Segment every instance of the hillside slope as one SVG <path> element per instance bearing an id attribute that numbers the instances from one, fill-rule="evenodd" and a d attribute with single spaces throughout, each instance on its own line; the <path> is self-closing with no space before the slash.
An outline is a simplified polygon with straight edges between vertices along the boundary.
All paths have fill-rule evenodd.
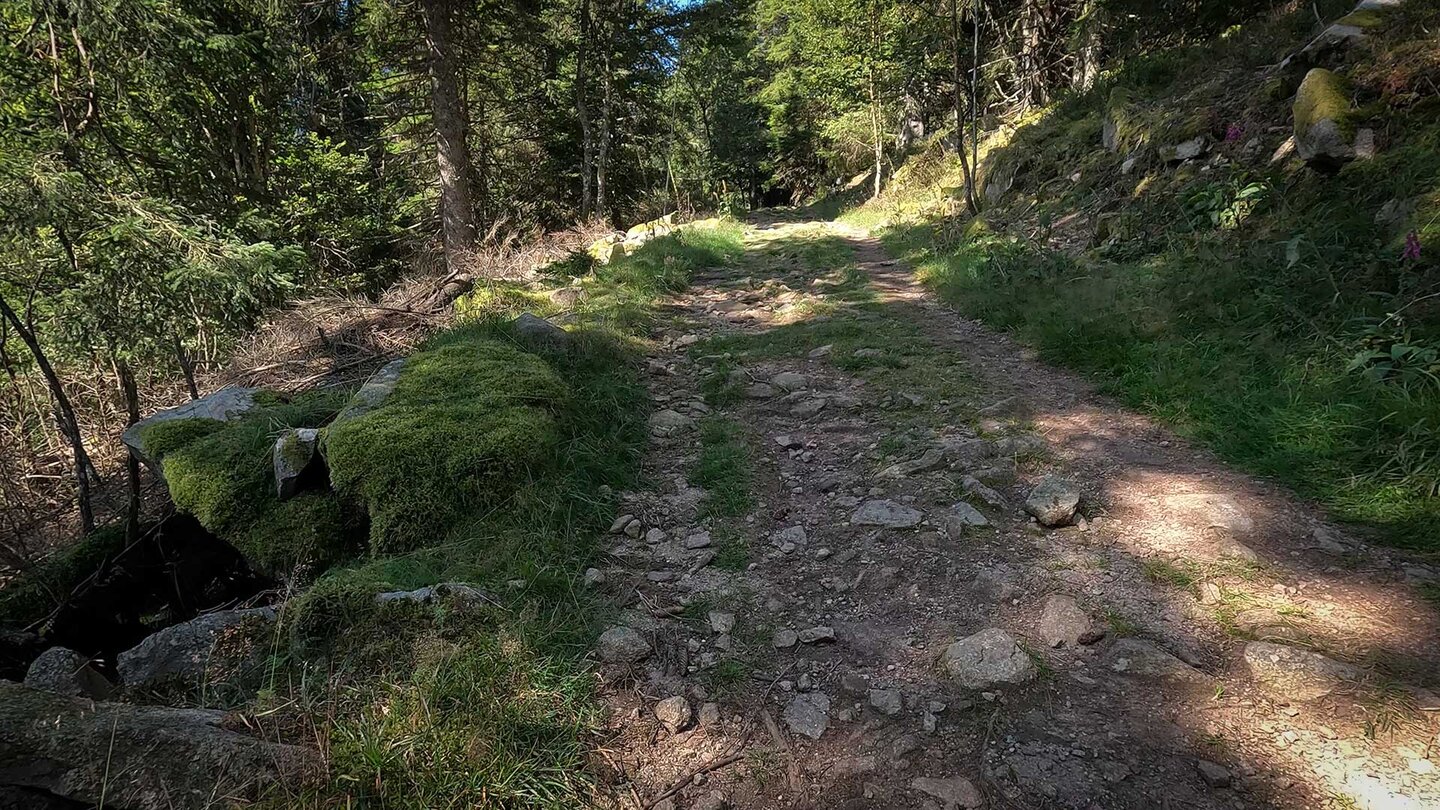
<path id="1" fill-rule="evenodd" d="M 883 227 L 887 242 L 918 264 L 922 278 L 961 311 L 1011 331 L 1050 360 L 1091 373 L 1106 391 L 1163 419 L 1253 471 L 1272 476 L 1325 503 L 1339 518 L 1375 527 L 1385 542 L 1440 551 L 1440 273 L 1430 252 L 1440 234 L 1440 49 L 1436 34 L 1440 8 L 1412 2 L 1380 13 L 1359 13 L 1363 37 L 1299 54 L 1314 23 L 1307 9 L 1234 29 L 1206 46 L 1165 52 L 1133 61 L 1100 81 L 1093 90 L 983 134 L 980 182 L 987 205 L 975 219 L 962 209 L 959 166 L 936 137 L 902 167 L 884 195 L 844 215 L 850 222 Z M 1294 147 L 1299 84 L 1315 66 L 1334 69 L 1346 136 L 1372 131 L 1374 155 L 1336 165 L 1302 161 Z"/>

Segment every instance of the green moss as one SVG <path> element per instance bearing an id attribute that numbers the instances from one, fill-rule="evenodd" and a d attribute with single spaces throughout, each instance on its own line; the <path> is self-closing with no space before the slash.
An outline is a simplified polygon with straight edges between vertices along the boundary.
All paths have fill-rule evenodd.
<path id="1" fill-rule="evenodd" d="M 381 407 L 330 427 L 324 440 L 333 481 L 343 496 L 364 503 L 371 517 L 371 551 L 392 554 L 434 543 L 444 528 L 466 511 L 496 506 L 553 463 L 560 440 L 555 415 L 568 399 L 569 388 L 542 358 L 501 342 L 477 329 L 449 332 L 410 357 L 392 394 Z"/>
<path id="2" fill-rule="evenodd" d="M 1316 123 L 1328 120 L 1336 122 L 1348 137 L 1351 115 L 1350 93 L 1344 80 L 1334 72 L 1321 68 L 1316 68 L 1309 71 L 1298 89 L 1293 107 L 1294 129 L 1297 137 L 1303 138 Z"/>
<path id="3" fill-rule="evenodd" d="M 1335 24 L 1363 29 L 1369 29 L 1379 27 L 1384 21 L 1384 15 L 1378 11 L 1374 10 L 1363 9 L 1354 11 L 1337 20 Z"/>
<path id="4" fill-rule="evenodd" d="M 170 452 L 214 433 L 223 428 L 225 423 L 218 420 L 202 418 L 175 419 L 156 422 L 140 428 L 138 434 L 141 444 L 145 448 L 151 459 L 159 459 Z"/>
<path id="5" fill-rule="evenodd" d="M 255 569 L 271 574 L 288 573 L 297 566 L 315 566 L 335 561 L 347 552 L 345 530 L 335 498 L 322 494 L 304 495 L 286 502 L 277 501 L 273 478 L 273 447 L 278 434 L 290 427 L 321 427 L 343 404 L 344 391 L 318 391 L 302 395 L 287 404 L 275 399 L 275 404 L 252 411 L 240 419 L 222 423 L 211 420 L 181 420 L 159 423 L 145 430 L 144 439 L 158 457 L 175 506 L 197 518 L 205 528 L 235 546 Z"/>
<path id="6" fill-rule="evenodd" d="M 93 574 L 107 560 L 117 557 L 125 548 L 126 536 L 123 525 L 113 525 L 95 530 L 70 548 L 22 573 L 0 590 L 0 627 L 26 627 L 42 621 L 80 582 Z"/>

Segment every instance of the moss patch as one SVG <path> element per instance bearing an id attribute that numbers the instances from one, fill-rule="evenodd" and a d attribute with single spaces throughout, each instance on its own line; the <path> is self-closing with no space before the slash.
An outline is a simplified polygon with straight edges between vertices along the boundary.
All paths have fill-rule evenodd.
<path id="1" fill-rule="evenodd" d="M 475 329 L 445 334 L 409 358 L 393 392 L 380 408 L 333 425 L 324 440 L 333 481 L 342 496 L 363 502 L 371 517 L 371 551 L 378 554 L 408 551 L 434 541 L 465 510 L 494 508 L 551 465 L 560 440 L 555 415 L 570 394 L 566 385 L 542 358 L 501 342 Z"/>
<path id="2" fill-rule="evenodd" d="M 142 441 L 159 463 L 176 507 L 196 517 L 206 529 L 233 545 L 257 571 L 280 575 L 300 567 L 313 567 L 336 561 L 348 551 L 338 502 L 328 494 L 308 493 L 282 503 L 276 497 L 273 478 L 273 447 L 278 435 L 290 427 L 319 427 L 335 415 L 345 398 L 344 391 L 310 391 L 289 402 L 274 400 L 236 420 L 225 422 L 205 419 L 173 420 L 153 424 L 142 431 Z"/>
<path id="3" fill-rule="evenodd" d="M 1341 127 L 1341 133 L 1350 136 L 1350 95 L 1344 79 L 1331 71 L 1321 68 L 1314 68 L 1307 73 L 1298 90 L 1293 108 L 1294 128 L 1297 138 L 1303 139 L 1315 125 L 1323 121 L 1333 121 Z"/>

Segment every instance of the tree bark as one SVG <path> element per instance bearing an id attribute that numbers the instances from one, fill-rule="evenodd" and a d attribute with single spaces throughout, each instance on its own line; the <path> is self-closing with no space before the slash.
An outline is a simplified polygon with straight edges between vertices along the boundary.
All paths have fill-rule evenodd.
<path id="1" fill-rule="evenodd" d="M 35 335 L 4 299 L 0 296 L 0 314 L 9 322 L 30 351 L 48 386 L 55 402 L 60 429 L 70 443 L 74 459 L 74 475 L 76 483 L 77 507 L 83 532 L 88 533 L 94 530 L 95 526 L 88 473 L 93 467 L 84 446 L 83 439 L 75 412 L 61 381 Z"/>
<path id="2" fill-rule="evenodd" d="M 607 193 L 607 178 L 610 153 L 612 106 L 613 98 L 612 59 L 610 50 L 606 48 L 602 60 L 602 93 L 597 152 L 595 205 L 596 214 L 608 220 L 609 216 Z"/>
<path id="3" fill-rule="evenodd" d="M 594 148 L 588 104 L 587 69 L 588 49 L 591 32 L 590 0 L 581 0 L 579 12 L 579 36 L 575 83 L 576 107 L 581 133 L 581 220 L 588 220 L 594 212 Z"/>
<path id="4" fill-rule="evenodd" d="M 189 396 L 192 401 L 200 398 L 194 372 L 194 364 L 185 349 L 179 334 L 175 333 L 172 337 L 173 346 L 176 357 L 186 383 Z"/>
<path id="5" fill-rule="evenodd" d="M 958 0 L 950 0 L 950 17 L 952 40 L 952 70 L 956 153 L 960 160 L 964 181 L 964 189 L 967 208 L 972 215 L 979 214 L 979 209 L 970 162 L 967 156 L 964 134 L 964 119 L 962 113 L 962 104 L 964 92 L 961 80 L 962 73 L 960 48 L 961 44 L 961 30 L 959 22 Z"/>
<path id="6" fill-rule="evenodd" d="M 127 453 L 127 496 L 126 529 L 127 546 L 139 540 L 141 492 L 139 461 L 133 453 Z M 140 411 L 137 388 L 133 374 L 127 362 L 121 359 L 115 359 L 115 371 L 125 403 L 127 418 L 127 427 L 132 426 L 140 420 Z"/>
<path id="7" fill-rule="evenodd" d="M 452 8 L 449 0 L 421 0 L 420 7 L 424 25 L 428 70 L 431 80 L 431 99 L 437 148 L 442 234 L 447 262 L 453 271 L 464 251 L 473 246 L 476 238 L 476 226 L 471 185 L 473 172 L 467 141 L 468 128 L 460 91 L 460 74 L 452 43 Z"/>

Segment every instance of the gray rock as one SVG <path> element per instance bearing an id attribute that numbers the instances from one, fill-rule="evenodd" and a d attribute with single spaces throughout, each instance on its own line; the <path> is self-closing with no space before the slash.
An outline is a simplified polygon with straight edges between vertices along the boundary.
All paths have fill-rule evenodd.
<path id="1" fill-rule="evenodd" d="M 1360 680 L 1364 674 L 1359 668 L 1304 649 L 1263 641 L 1246 643 L 1242 658 L 1252 677 L 1278 694 L 1302 701 L 1317 700 L 1352 682 Z"/>
<path id="2" fill-rule="evenodd" d="M 650 655 L 653 650 L 649 642 L 635 630 L 626 626 L 615 626 L 604 631 L 599 638 L 599 655 L 602 661 L 609 663 L 632 664 L 642 660 Z"/>
<path id="3" fill-rule="evenodd" d="M 1032 515 L 1043 525 L 1050 527 L 1067 525 L 1073 520 L 1080 501 L 1080 492 L 1074 485 L 1057 476 L 1048 475 L 1032 490 L 1025 503 L 1025 510 Z"/>
<path id="4" fill-rule="evenodd" d="M 799 641 L 807 644 L 813 644 L 831 642 L 836 641 L 836 635 L 834 629 L 828 626 L 817 626 L 803 630 L 798 633 L 798 637 Z"/>
<path id="5" fill-rule="evenodd" d="M 700 531 L 689 535 L 683 540 L 683 545 L 686 549 L 693 550 L 709 547 L 712 543 L 712 539 L 711 534 L 707 531 Z"/>
<path id="6" fill-rule="evenodd" d="M 705 702 L 701 707 L 698 713 L 698 725 L 701 727 L 708 727 L 716 725 L 721 721 L 721 713 L 718 704 L 714 702 Z"/>
<path id="7" fill-rule="evenodd" d="M 658 701 L 654 708 L 654 713 L 657 719 L 672 733 L 677 733 L 689 727 L 693 719 L 692 709 L 684 696 L 677 695 Z"/>
<path id="8" fill-rule="evenodd" d="M 382 592 L 376 595 L 375 602 L 381 605 L 400 602 L 408 602 L 420 604 L 427 604 L 443 600 L 448 600 L 460 603 L 494 602 L 494 597 L 482 589 L 462 582 L 446 582 L 407 591 Z"/>
<path id="9" fill-rule="evenodd" d="M 833 350 L 833 344 L 827 344 L 808 351 L 808 357 L 811 359 L 819 359 L 830 355 Z"/>
<path id="10" fill-rule="evenodd" d="M 806 546 L 808 539 L 807 534 L 803 526 L 798 525 L 794 525 L 776 532 L 771 535 L 771 542 L 776 546 L 783 546 L 788 543 L 798 547 Z"/>
<path id="11" fill-rule="evenodd" d="M 645 532 L 645 540 L 647 544 L 654 545 L 663 542 L 668 538 L 668 534 L 663 530 L 657 527 L 653 527 Z"/>
<path id="12" fill-rule="evenodd" d="M 940 801 L 946 810 L 955 810 L 959 808 L 974 810 L 984 806 L 984 798 L 978 789 L 968 780 L 961 777 L 943 778 L 921 777 L 911 781 L 911 788 Z"/>
<path id="13" fill-rule="evenodd" d="M 942 525 L 947 535 L 953 539 L 962 536 L 967 529 L 990 526 L 990 522 L 979 510 L 965 502 L 957 502 L 942 519 Z"/>
<path id="14" fill-rule="evenodd" d="M 748 398 L 755 399 L 767 399 L 775 396 L 776 392 L 775 388 L 770 385 L 763 383 L 756 383 L 746 386 L 743 390 L 744 395 Z"/>
<path id="15" fill-rule="evenodd" d="M 726 796 L 723 792 L 717 790 L 713 790 L 698 797 L 691 806 L 691 810 L 728 810 L 731 806 Z"/>
<path id="16" fill-rule="evenodd" d="M 693 426 L 693 420 L 689 417 L 670 409 L 662 409 L 651 416 L 649 420 L 649 426 L 652 432 L 661 435 L 669 435 Z"/>
<path id="17" fill-rule="evenodd" d="M 736 623 L 736 618 L 733 613 L 721 611 L 710 611 L 708 615 L 708 619 L 711 629 L 718 634 L 727 634 L 732 631 Z"/>
<path id="18" fill-rule="evenodd" d="M 291 428 L 286 430 L 276 439 L 272 452 L 272 463 L 278 500 L 287 500 L 298 493 L 306 478 L 316 467 L 320 457 L 318 444 L 319 430 L 312 428 Z"/>
<path id="19" fill-rule="evenodd" d="M 1006 504 L 1004 497 L 998 492 L 987 486 L 975 476 L 966 476 L 962 481 L 961 490 L 969 495 L 974 495 L 990 506 L 1002 509 Z"/>
<path id="20" fill-rule="evenodd" d="M 806 419 L 812 418 L 822 412 L 828 406 L 828 400 L 821 398 L 813 398 L 799 402 L 791 408 L 791 414 L 799 418 Z"/>
<path id="21" fill-rule="evenodd" d="M 583 579 L 585 586 L 594 586 L 604 584 L 607 580 L 607 576 L 604 571 L 597 568 L 592 567 L 585 570 Z"/>
<path id="22" fill-rule="evenodd" d="M 772 639 L 772 646 L 778 649 L 786 649 L 793 648 L 799 641 L 799 636 L 794 630 L 786 629 L 781 629 L 774 632 Z"/>
<path id="23" fill-rule="evenodd" d="M 819 739 L 828 727 L 828 714 L 830 707 L 830 698 L 819 692 L 797 694 L 787 705 L 783 713 L 783 718 L 790 729 L 794 732 L 813 739 Z"/>
<path id="24" fill-rule="evenodd" d="M 614 534 L 622 533 L 632 522 L 636 521 L 636 517 L 632 514 L 623 514 L 616 518 L 609 528 L 609 533 Z"/>
<path id="25" fill-rule="evenodd" d="M 406 358 L 399 358 L 388 363 L 371 375 L 331 423 L 331 429 L 338 425 L 364 415 L 382 406 L 393 391 L 400 378 L 407 361 Z"/>
<path id="26" fill-rule="evenodd" d="M 523 342 L 531 345 L 554 346 L 567 346 L 571 336 L 561 327 L 526 311 L 513 320 L 510 325 L 517 337 Z"/>
<path id="27" fill-rule="evenodd" d="M 164 422 L 194 419 L 207 419 L 223 422 L 238 419 L 258 407 L 254 398 L 260 389 L 252 388 L 234 387 L 226 388 L 174 408 L 167 409 L 145 418 L 128 427 L 122 434 L 121 440 L 139 460 L 143 462 L 159 477 L 161 472 L 158 458 L 153 458 L 146 448 L 142 437 L 148 427 Z"/>
<path id="28" fill-rule="evenodd" d="M 1018 586 L 1013 575 L 1008 570 L 990 569 L 977 570 L 972 582 L 972 586 L 978 595 L 984 600 L 994 602 L 1001 602 L 1012 598 L 1018 590 Z"/>
<path id="29" fill-rule="evenodd" d="M 275 610 L 271 606 L 241 610 L 217 611 L 158 631 L 117 656 L 117 670 L 121 683 L 128 689 L 147 689 L 173 683 L 197 685 L 251 675 L 262 666 L 269 648 L 265 642 L 276 620 Z"/>
<path id="30" fill-rule="evenodd" d="M 947 464 L 946 454 L 943 448 L 930 448 L 919 459 L 894 464 L 886 468 L 879 473 L 880 478 L 896 479 L 941 469 Z"/>
<path id="31" fill-rule="evenodd" d="M 988 628 L 950 645 L 943 653 L 942 664 L 946 671 L 968 689 L 986 689 L 1001 683 L 1022 683 L 1035 677 L 1037 671 L 1033 661 L 1010 634 L 998 628 Z"/>
<path id="32" fill-rule="evenodd" d="M 774 387 L 788 392 L 800 390 L 804 389 L 808 387 L 808 379 L 803 375 L 796 372 L 779 372 L 771 378 L 769 382 Z"/>
<path id="33" fill-rule="evenodd" d="M 105 676 L 92 666 L 89 658 L 65 647 L 53 647 L 43 653 L 32 662 L 26 673 L 24 680 L 24 686 L 69 696 L 103 700 L 109 698 L 114 691 L 114 687 Z"/>
<path id="34" fill-rule="evenodd" d="M 888 717 L 898 714 L 903 707 L 903 698 L 900 690 L 895 688 L 877 689 L 869 689 L 868 695 L 869 705 Z"/>
<path id="35" fill-rule="evenodd" d="M 225 797 L 223 804 L 247 804 L 283 784 L 286 790 L 302 790 L 324 775 L 319 754 L 311 749 L 271 743 L 226 729 L 222 711 L 135 706 L 68 697 L 0 680 L 0 782 L 48 792 L 86 805 L 148 810 L 210 807 L 217 797 Z"/>
<path id="36" fill-rule="evenodd" d="M 1195 762 L 1196 767 L 1204 781 L 1210 786 L 1216 788 L 1228 787 L 1231 782 L 1231 774 L 1225 767 L 1210 761 L 1200 759 Z"/>
<path id="37" fill-rule="evenodd" d="M 1174 146 L 1166 152 L 1166 157 L 1170 160 L 1176 162 L 1194 159 L 1204 154 L 1208 148 L 1208 138 L 1203 134 Z"/>
<path id="38" fill-rule="evenodd" d="M 870 500 L 863 503 L 850 517 L 850 522 L 855 525 L 891 528 L 906 528 L 915 526 L 921 521 L 922 515 L 918 510 L 887 499 L 888 500 Z"/>
<path id="39" fill-rule="evenodd" d="M 1105 636 L 1105 631 L 1097 627 L 1089 615 L 1081 608 L 1073 597 L 1061 594 L 1051 594 L 1044 602 L 1038 626 L 1038 631 L 1042 641 L 1050 647 L 1059 647 L 1063 645 L 1075 646 L 1095 643 Z"/>
<path id="40" fill-rule="evenodd" d="M 1197 685 L 1208 685 L 1214 682 L 1210 676 L 1150 643 L 1139 639 L 1123 638 L 1116 641 L 1106 653 L 1106 662 L 1112 672 L 1141 678 Z"/>

